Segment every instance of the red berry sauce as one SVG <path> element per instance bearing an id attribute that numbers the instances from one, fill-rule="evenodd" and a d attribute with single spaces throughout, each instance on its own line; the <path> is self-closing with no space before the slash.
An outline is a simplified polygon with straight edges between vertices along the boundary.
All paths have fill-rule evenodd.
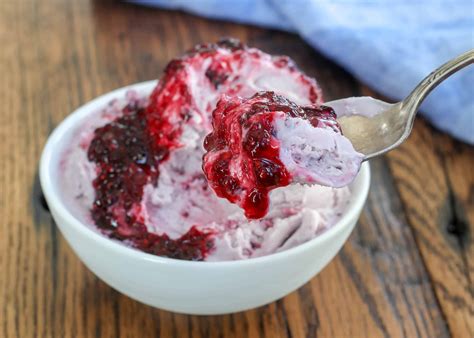
<path id="1" fill-rule="evenodd" d="M 166 257 L 189 260 L 203 260 L 213 245 L 211 232 L 203 232 L 193 226 L 190 230 L 178 239 L 170 239 L 166 234 L 160 235 L 148 232 L 140 213 L 144 186 L 149 183 L 156 184 L 159 174 L 159 164 L 168 158 L 170 149 L 174 144 L 164 143 L 168 146 L 162 145 L 148 126 L 145 107 L 140 107 L 138 101 L 132 100 L 122 111 L 123 115 L 103 127 L 96 129 L 88 150 L 88 159 L 96 164 L 98 173 L 97 178 L 92 182 L 96 195 L 91 211 L 92 217 L 98 227 L 110 237 L 125 241 L 134 247 L 146 252 Z M 163 125 L 162 133 L 168 132 Z"/>
<path id="2" fill-rule="evenodd" d="M 336 120 L 336 115 L 331 108 L 323 106 L 314 106 L 302 107 L 273 92 L 260 92 L 248 99 L 224 97 L 219 101 L 213 113 L 213 131 L 205 138 L 204 145 L 206 152 L 203 161 L 203 169 L 210 185 L 217 195 L 241 206 L 244 210 L 246 217 L 252 219 L 262 218 L 267 213 L 269 206 L 269 192 L 276 188 L 286 186 L 291 183 L 292 178 L 279 157 L 280 150 L 279 143 L 275 136 L 274 119 L 288 117 L 307 119 L 315 127 L 330 127 L 340 134 L 340 127 Z"/>

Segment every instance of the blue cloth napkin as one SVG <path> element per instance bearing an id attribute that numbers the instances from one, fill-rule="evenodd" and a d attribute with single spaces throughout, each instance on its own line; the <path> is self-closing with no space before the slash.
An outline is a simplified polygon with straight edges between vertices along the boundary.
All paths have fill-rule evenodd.
<path id="1" fill-rule="evenodd" d="M 167 0 L 136 0 L 131 2 L 171 9 L 180 9 L 206 17 L 253 24 L 297 33 L 314 48 L 332 59 L 360 80 L 378 92 L 394 100 L 402 100 L 419 81 L 444 62 L 474 47 L 474 2 L 470 0 L 446 0 L 442 1 L 418 0 L 379 1 L 375 0 Z M 450 78 L 433 91 L 421 107 L 421 113 L 438 128 L 470 144 L 474 144 L 474 66 L 470 66 Z"/>

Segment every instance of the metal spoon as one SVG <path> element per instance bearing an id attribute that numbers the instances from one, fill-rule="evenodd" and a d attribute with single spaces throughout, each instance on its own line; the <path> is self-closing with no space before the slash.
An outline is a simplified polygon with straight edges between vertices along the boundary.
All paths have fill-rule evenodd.
<path id="1" fill-rule="evenodd" d="M 344 134 L 352 143 L 355 149 L 364 155 L 364 161 L 385 153 L 395 148 L 405 141 L 411 132 L 418 108 L 422 102 L 431 91 L 444 80 L 457 71 L 474 62 L 474 50 L 470 50 L 439 67 L 424 79 L 420 83 L 403 101 L 393 104 L 367 97 L 353 97 L 324 103 L 324 105 L 332 107 L 340 118 L 338 119 Z"/>

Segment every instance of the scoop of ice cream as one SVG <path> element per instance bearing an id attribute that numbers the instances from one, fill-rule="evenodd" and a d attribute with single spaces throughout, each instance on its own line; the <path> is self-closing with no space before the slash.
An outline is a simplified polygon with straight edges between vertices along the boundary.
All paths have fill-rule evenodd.
<path id="1" fill-rule="evenodd" d="M 289 248 L 312 238 L 335 223 L 350 199 L 350 189 L 326 189 L 314 191 L 312 187 L 294 185 L 289 188 L 270 192 L 270 200 L 274 206 L 265 219 L 248 221 L 239 207 L 217 197 L 210 188 L 202 171 L 203 139 L 210 130 L 211 113 L 222 94 L 249 96 L 260 90 L 271 89 L 284 94 L 301 104 L 320 103 L 320 91 L 315 82 L 299 71 L 287 57 L 274 57 L 253 48 L 249 48 L 234 40 L 227 40 L 214 44 L 200 45 L 181 57 L 170 62 L 163 77 L 148 99 L 132 92 L 100 111 L 91 113 L 84 125 L 78 126 L 71 144 L 66 147 L 61 165 L 61 187 L 69 208 L 85 223 L 91 224 L 106 236 L 148 253 L 181 259 L 200 260 L 227 260 L 254 257 Z"/>
<path id="2" fill-rule="evenodd" d="M 207 151 L 203 158 L 203 169 L 210 184 L 218 196 L 237 204 L 243 208 L 248 218 L 261 218 L 267 213 L 269 206 L 269 191 L 293 183 L 318 184 L 339 187 L 349 184 L 358 173 L 362 156 L 355 151 L 350 142 L 342 134 L 334 112 L 331 108 L 323 106 L 300 106 L 284 97 L 273 92 L 260 92 L 248 99 L 224 96 L 218 103 L 213 113 L 213 130 L 205 139 L 204 146 Z"/>

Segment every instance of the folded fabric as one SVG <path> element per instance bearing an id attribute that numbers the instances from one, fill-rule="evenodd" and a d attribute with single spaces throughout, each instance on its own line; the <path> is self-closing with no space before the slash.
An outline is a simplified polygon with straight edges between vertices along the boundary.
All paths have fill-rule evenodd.
<path id="1" fill-rule="evenodd" d="M 321 0 L 149 0 L 136 0 L 130 2 L 170 9 L 179 9 L 207 17 L 233 21 L 280 29 L 297 33 L 313 47 L 339 64 L 361 81 L 392 100 L 401 100 L 429 73 L 444 62 L 474 47 L 474 3 L 470 0 L 419 1 L 405 0 L 393 1 Z M 454 75 L 433 91 L 421 107 L 421 113 L 436 127 L 470 144 L 474 144 L 474 66 L 469 67 Z"/>

